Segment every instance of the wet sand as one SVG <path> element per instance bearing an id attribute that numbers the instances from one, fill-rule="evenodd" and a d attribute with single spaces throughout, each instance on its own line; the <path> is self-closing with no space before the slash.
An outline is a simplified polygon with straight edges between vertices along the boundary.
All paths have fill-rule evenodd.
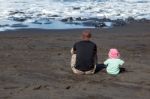
<path id="1" fill-rule="evenodd" d="M 96 74 L 92 75 L 76 75 L 72 73 L 70 66 L 70 56 L 71 58 L 70 50 L 72 46 L 75 42 L 80 40 L 80 35 L 83 29 L 62 30 L 48 30 L 36 29 L 20 30 L 0 32 L 0 99 L 149 99 L 150 95 L 150 31 L 150 22 L 143 22 L 139 23 L 134 23 L 121 27 L 117 27 L 109 29 L 91 29 L 93 36 L 92 40 L 97 44 L 98 48 L 98 59 L 100 65 L 107 57 L 108 50 L 115 47 L 120 51 L 122 59 L 126 62 L 123 66 L 126 70 L 126 71 L 115 77 L 107 74 L 104 70 L 97 70 Z"/>

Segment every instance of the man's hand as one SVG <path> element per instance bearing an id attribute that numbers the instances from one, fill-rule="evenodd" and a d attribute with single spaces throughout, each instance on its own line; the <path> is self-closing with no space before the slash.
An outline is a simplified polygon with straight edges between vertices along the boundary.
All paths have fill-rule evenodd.
<path id="1" fill-rule="evenodd" d="M 71 54 L 76 54 L 76 53 L 73 49 L 72 47 L 71 52 Z"/>

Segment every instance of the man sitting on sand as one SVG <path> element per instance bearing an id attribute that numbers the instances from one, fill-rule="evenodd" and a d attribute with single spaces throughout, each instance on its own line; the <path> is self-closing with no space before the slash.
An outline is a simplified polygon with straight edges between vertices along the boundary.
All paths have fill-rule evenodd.
<path id="1" fill-rule="evenodd" d="M 97 48 L 96 44 L 91 41 L 90 42 L 91 34 L 89 30 L 87 30 L 83 32 L 82 35 L 82 40 L 74 44 L 74 45 L 71 51 L 72 56 L 71 63 L 71 67 L 74 73 L 77 74 L 94 74 L 96 68 L 97 60 Z"/>

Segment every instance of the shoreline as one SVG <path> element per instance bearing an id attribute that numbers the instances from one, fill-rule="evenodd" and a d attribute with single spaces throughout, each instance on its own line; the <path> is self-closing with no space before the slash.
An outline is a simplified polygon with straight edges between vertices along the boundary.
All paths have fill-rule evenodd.
<path id="1" fill-rule="evenodd" d="M 9 32 L 22 31 L 23 29 L 23 31 L 27 30 L 31 31 L 33 30 L 37 31 L 35 30 L 39 31 L 37 30 L 50 31 L 64 31 L 79 30 L 84 30 L 88 29 L 93 30 L 111 30 L 119 28 L 123 28 L 130 27 L 130 26 L 144 28 L 145 25 L 146 27 L 145 26 L 146 30 L 148 25 L 149 27 L 150 21 L 150 20 L 145 20 L 147 21 L 136 21 L 130 22 L 127 24 L 122 26 L 118 26 L 106 28 L 94 27 L 96 28 L 92 27 L 94 28 L 89 27 L 85 28 L 70 28 L 66 29 L 68 28 L 64 29 L 51 29 L 37 28 L 23 28 L 10 30 L 0 31 L 0 33 Z"/>
<path id="2" fill-rule="evenodd" d="M 149 59 L 150 59 L 150 22 L 131 23 L 127 25 L 123 26 L 106 29 L 90 29 L 93 35 L 92 40 L 97 44 L 98 48 L 98 63 L 101 64 L 107 59 L 107 54 L 110 48 L 116 47 L 121 53 L 121 58 L 126 62 L 123 66 L 126 70 L 126 72 L 122 73 L 115 77 L 111 76 L 107 74 L 102 70 L 93 75 L 81 75 L 81 76 L 73 74 L 70 67 L 70 60 L 71 56 L 70 51 L 71 48 L 75 42 L 80 40 L 81 33 L 84 29 L 49 30 L 37 29 L 23 29 L 19 30 L 9 31 L 0 32 L 0 98 L 5 99 L 95 99 L 99 98 L 104 99 L 149 99 L 150 83 L 150 66 L 149 68 L 150 63 Z"/>

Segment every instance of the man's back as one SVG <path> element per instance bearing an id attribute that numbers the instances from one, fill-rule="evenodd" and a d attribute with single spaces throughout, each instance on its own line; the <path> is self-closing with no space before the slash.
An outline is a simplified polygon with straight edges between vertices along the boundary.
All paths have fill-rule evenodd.
<path id="1" fill-rule="evenodd" d="M 73 49 L 75 52 L 77 56 L 76 57 L 76 64 L 75 68 L 82 71 L 87 71 L 93 69 L 95 64 L 95 57 L 97 52 L 97 48 L 96 44 L 88 40 L 89 41 L 84 41 L 86 40 L 82 41 L 81 41 L 74 44 Z"/>

